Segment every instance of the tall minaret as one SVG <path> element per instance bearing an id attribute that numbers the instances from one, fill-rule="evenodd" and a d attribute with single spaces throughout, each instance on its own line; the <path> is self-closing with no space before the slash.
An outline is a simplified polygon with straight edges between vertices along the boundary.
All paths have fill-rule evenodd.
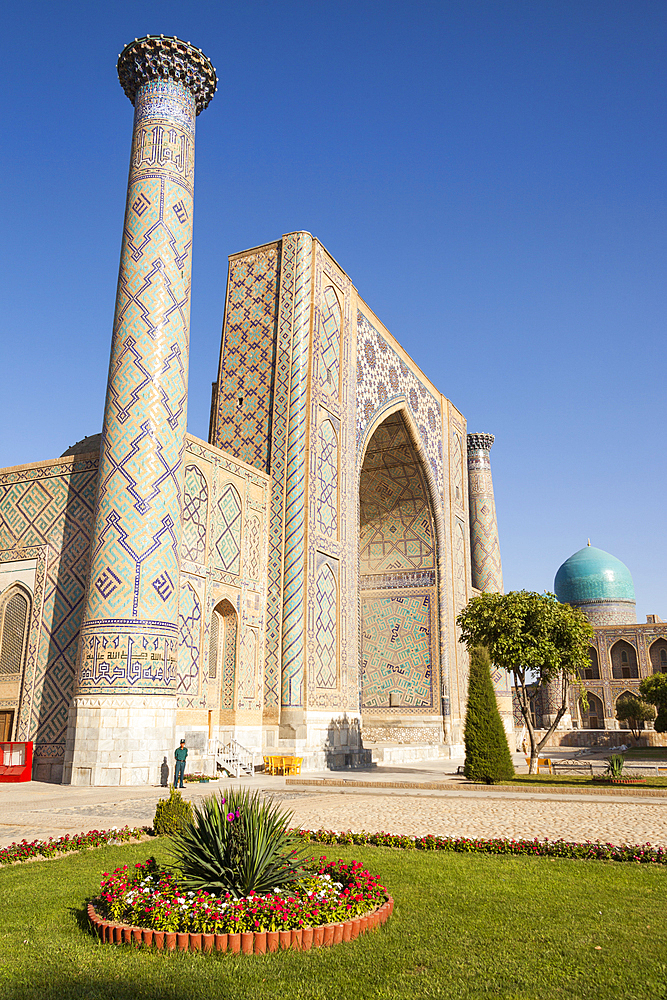
<path id="1" fill-rule="evenodd" d="M 483 592 L 503 593 L 503 581 L 496 512 L 489 453 L 495 439 L 492 434 L 467 434 L 472 583 L 473 587 Z M 493 669 L 492 675 L 499 708 L 508 736 L 513 732 L 513 716 L 510 677 L 505 670 Z"/>
<path id="2" fill-rule="evenodd" d="M 175 723 L 179 577 L 183 478 L 182 459 L 186 427 L 193 210 L 195 118 L 213 98 L 217 84 L 215 69 L 200 50 L 175 38 L 148 36 L 128 44 L 118 58 L 118 79 L 135 108 L 131 159 L 100 458 L 99 480 L 92 538 L 86 609 L 79 642 L 77 690 L 70 713 L 64 780 L 77 784 L 156 784 L 165 755 L 171 763 Z"/>

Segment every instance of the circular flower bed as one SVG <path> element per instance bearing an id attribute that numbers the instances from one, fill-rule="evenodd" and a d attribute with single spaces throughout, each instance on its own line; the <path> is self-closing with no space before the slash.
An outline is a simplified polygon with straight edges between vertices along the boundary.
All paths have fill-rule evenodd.
<path id="1" fill-rule="evenodd" d="M 160 868 L 152 858 L 131 868 L 125 866 L 103 876 L 100 895 L 90 905 L 89 914 L 104 941 L 154 945 L 159 948 L 256 952 L 273 951 L 280 947 L 310 948 L 349 940 L 385 921 L 393 909 L 393 902 L 378 879 L 357 862 L 328 861 L 324 857 L 310 863 L 306 876 L 287 888 L 262 895 L 251 893 L 246 898 L 234 898 L 229 892 L 218 895 L 203 891 L 186 891 L 174 871 Z"/>

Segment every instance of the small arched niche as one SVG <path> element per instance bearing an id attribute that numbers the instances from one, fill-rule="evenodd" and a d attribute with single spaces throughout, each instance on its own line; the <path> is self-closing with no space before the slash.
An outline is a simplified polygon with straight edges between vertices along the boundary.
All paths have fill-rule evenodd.
<path id="1" fill-rule="evenodd" d="M 579 704 L 583 728 L 594 729 L 605 729 L 604 708 L 601 699 L 591 692 L 586 692 L 588 707 L 584 707 L 582 699 Z"/>

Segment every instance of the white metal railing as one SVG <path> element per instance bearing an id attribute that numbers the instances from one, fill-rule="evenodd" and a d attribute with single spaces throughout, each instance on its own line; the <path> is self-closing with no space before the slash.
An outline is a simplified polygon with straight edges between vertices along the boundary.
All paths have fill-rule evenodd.
<path id="1" fill-rule="evenodd" d="M 250 777 L 254 776 L 257 753 L 244 747 L 234 739 L 224 745 L 216 747 L 216 763 L 233 774 L 238 779 L 244 774 Z"/>

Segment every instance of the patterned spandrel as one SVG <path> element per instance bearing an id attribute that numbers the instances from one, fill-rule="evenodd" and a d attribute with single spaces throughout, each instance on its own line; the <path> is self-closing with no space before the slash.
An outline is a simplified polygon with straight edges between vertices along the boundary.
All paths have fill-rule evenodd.
<path id="1" fill-rule="evenodd" d="M 443 490 L 443 450 L 440 403 L 420 380 L 418 376 L 392 348 L 362 313 L 357 313 L 357 448 L 362 447 L 368 426 L 380 409 L 395 399 L 405 398 L 416 425 L 439 491 Z"/>
<path id="2" fill-rule="evenodd" d="M 204 562 L 206 547 L 208 503 L 208 489 L 205 477 L 197 466 L 191 465 L 186 467 L 185 474 L 183 521 L 183 533 L 181 547 L 182 557 L 192 562 Z"/>
<path id="3" fill-rule="evenodd" d="M 223 334 L 223 348 L 217 390 L 212 443 L 263 471 L 269 472 L 270 433 L 276 351 L 277 295 L 280 256 L 276 244 L 230 262 L 228 291 Z"/>
<path id="4" fill-rule="evenodd" d="M 434 535 L 427 492 L 417 457 L 411 444 L 403 421 L 399 414 L 394 414 L 381 424 L 369 443 L 362 469 L 360 485 L 360 570 L 362 574 L 378 574 L 383 572 L 416 570 L 435 568 L 435 554 Z"/>
<path id="5" fill-rule="evenodd" d="M 319 492 L 317 512 L 319 529 L 322 534 L 331 538 L 336 538 L 338 530 L 338 445 L 336 432 L 330 420 L 324 420 L 319 431 L 318 479 Z"/>
<path id="6" fill-rule="evenodd" d="M 201 605 L 197 596 L 190 584 L 185 584 L 181 589 L 179 604 L 179 640 L 177 682 L 178 705 L 182 708 L 194 707 L 199 694 L 199 678 L 201 627 Z"/>
<path id="7" fill-rule="evenodd" d="M 257 633 L 255 629 L 245 627 L 243 631 L 240 646 L 240 661 L 239 680 L 237 694 L 237 707 L 242 710 L 257 711 L 261 706 L 258 697 L 257 670 Z"/>
<path id="8" fill-rule="evenodd" d="M 320 318 L 321 325 L 320 334 L 321 351 L 320 360 L 320 380 L 325 391 L 335 396 L 339 394 L 340 366 L 341 310 L 339 301 L 333 286 L 329 285 L 323 290 Z"/>
<path id="9" fill-rule="evenodd" d="M 34 741 L 37 748 L 51 748 L 56 757 L 64 752 L 69 707 L 74 691 L 78 635 L 85 604 L 85 587 L 97 476 L 96 458 L 8 473 L 0 475 L 0 561 L 22 559 L 26 550 L 39 558 L 33 615 L 38 615 L 27 649 L 17 739 Z"/>
<path id="10" fill-rule="evenodd" d="M 325 564 L 320 567 L 317 580 L 316 600 L 317 606 L 315 630 L 316 634 L 315 662 L 316 686 L 323 689 L 336 689 L 337 682 L 337 586 L 334 574 L 329 565 Z"/>
<path id="11" fill-rule="evenodd" d="M 217 504 L 217 535 L 214 542 L 212 555 L 214 564 L 226 572 L 237 576 L 240 572 L 241 556 L 241 524 L 242 512 L 240 496 L 234 486 L 228 483 L 222 488 Z"/>
<path id="12" fill-rule="evenodd" d="M 414 708 L 429 708 L 433 706 L 432 662 L 431 655 L 431 596 L 427 594 L 404 594 L 398 595 L 376 594 L 362 598 L 362 705 L 366 708 L 389 707 L 391 694 L 398 695 L 402 706 Z"/>

